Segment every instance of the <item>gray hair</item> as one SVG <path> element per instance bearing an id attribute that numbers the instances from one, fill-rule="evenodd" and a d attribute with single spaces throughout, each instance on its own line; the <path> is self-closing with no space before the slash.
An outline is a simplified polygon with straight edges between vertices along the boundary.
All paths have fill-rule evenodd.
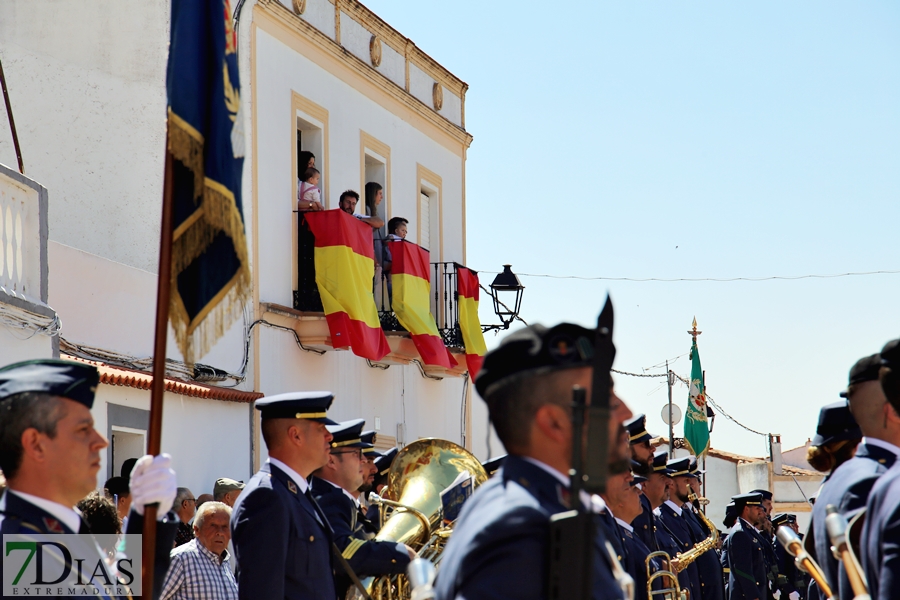
<path id="1" fill-rule="evenodd" d="M 207 501 L 198 509 L 193 521 L 193 527 L 198 529 L 202 528 L 205 519 L 208 515 L 223 512 L 228 515 L 230 520 L 232 512 L 232 508 L 222 502 L 214 501 Z"/>
<path id="2" fill-rule="evenodd" d="M 180 508 L 184 501 L 189 499 L 193 495 L 188 488 L 184 487 L 178 487 L 176 492 L 176 496 L 174 500 L 174 505 L 176 509 Z"/>
<path id="3" fill-rule="evenodd" d="M 65 416 L 64 405 L 60 397 L 45 393 L 31 392 L 22 392 L 0 400 L 0 468 L 8 479 L 14 479 L 21 465 L 24 451 L 21 440 L 23 433 L 31 427 L 51 438 L 56 438 L 58 422 Z"/>

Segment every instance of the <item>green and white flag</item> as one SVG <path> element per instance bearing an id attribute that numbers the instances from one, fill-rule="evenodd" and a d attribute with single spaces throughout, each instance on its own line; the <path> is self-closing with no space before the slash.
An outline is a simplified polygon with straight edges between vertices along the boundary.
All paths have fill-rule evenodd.
<path id="1" fill-rule="evenodd" d="M 688 448 L 693 455 L 700 457 L 706 454 L 709 449 L 709 433 L 707 415 L 707 405 L 703 375 L 696 339 L 696 335 L 693 340 L 690 356 L 692 364 L 689 392 L 689 399 L 686 414 L 684 436 Z"/>

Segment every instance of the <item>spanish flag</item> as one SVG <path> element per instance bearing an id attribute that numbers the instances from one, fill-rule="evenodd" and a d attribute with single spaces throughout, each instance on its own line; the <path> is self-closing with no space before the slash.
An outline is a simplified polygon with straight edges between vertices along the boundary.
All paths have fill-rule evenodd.
<path id="1" fill-rule="evenodd" d="M 314 258 L 317 282 L 334 348 L 349 348 L 358 356 L 372 360 L 380 360 L 391 351 L 381 326 L 373 295 L 374 259 L 372 228 L 339 209 L 326 211 L 306 213 L 305 217 L 315 238 Z"/>
<path id="2" fill-rule="evenodd" d="M 400 324 L 409 331 L 412 340 L 425 364 L 440 366 L 450 369 L 456 366 L 456 361 L 450 354 L 438 332 L 434 317 L 430 311 L 429 252 L 417 245 L 407 241 L 391 241 L 389 245 L 393 259 L 392 268 L 392 308 Z"/>
<path id="3" fill-rule="evenodd" d="M 486 350 L 483 334 L 478 314 L 479 294 L 479 283 L 477 273 L 465 267 L 457 265 L 457 278 L 459 317 L 459 324 L 466 351 L 466 359 L 470 379 L 474 380 L 480 370 Z"/>

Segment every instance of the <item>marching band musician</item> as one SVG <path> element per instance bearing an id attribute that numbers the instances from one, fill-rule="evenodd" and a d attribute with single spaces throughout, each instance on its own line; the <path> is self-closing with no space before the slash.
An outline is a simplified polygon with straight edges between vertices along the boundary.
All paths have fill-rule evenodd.
<path id="1" fill-rule="evenodd" d="M 474 386 L 486 402 L 495 431 L 509 453 L 502 468 L 467 500 L 445 550 L 435 584 L 437 600 L 536 600 L 548 597 L 548 552 L 550 516 L 569 510 L 579 499 L 569 498 L 569 469 L 571 465 L 573 431 L 571 415 L 572 387 L 579 384 L 591 396 L 593 347 L 596 331 L 565 323 L 549 328 L 535 324 L 506 336 L 497 348 L 487 354 Z M 609 451 L 611 475 L 628 470 L 628 441 L 622 423 L 632 415 L 627 407 L 610 389 Z M 594 542 L 592 599 L 623 598 L 624 594 L 613 576 L 613 565 L 605 547 L 606 541 L 599 527 Z M 586 494 L 588 507 L 594 503 Z"/>
<path id="2" fill-rule="evenodd" d="M 779 588 L 782 594 L 782 600 L 805 600 L 806 592 L 809 582 L 803 571 L 797 568 L 793 557 L 783 546 L 775 540 L 774 549 L 779 573 L 783 576 L 783 580 Z M 799 529 L 796 523 L 796 516 L 784 513 L 773 516 L 771 523 L 776 532 L 779 526 L 790 526 L 799 536 Z M 792 522 L 790 517 L 794 517 Z"/>
<path id="3" fill-rule="evenodd" d="M 365 420 L 357 419 L 328 427 L 333 437 L 327 462 L 315 472 L 310 484 L 313 496 L 333 529 L 335 544 L 354 571 L 360 576 L 371 576 L 404 573 L 415 552 L 402 543 L 370 540 L 361 530 L 362 526 L 359 522 L 358 488 L 363 484 L 362 450 L 371 445 L 362 441 L 361 435 Z M 342 570 L 338 569 L 335 579 L 335 587 L 339 598 L 344 598 L 352 582 Z"/>
<path id="4" fill-rule="evenodd" d="M 817 562 L 820 566 L 827 582 L 834 592 L 839 591 L 839 562 L 831 551 L 831 543 L 825 526 L 826 508 L 830 503 L 840 510 L 844 510 L 844 492 L 848 491 L 847 486 L 859 481 L 860 469 L 871 471 L 877 468 L 877 463 L 863 457 L 844 475 L 842 468 L 851 461 L 862 436 L 862 432 L 851 411 L 846 399 L 821 407 L 815 436 L 807 452 L 807 460 L 817 471 L 828 473 L 813 506 L 811 532 Z M 824 599 L 817 586 L 812 585 L 809 594 Z M 850 492 L 847 498 L 856 509 L 860 508 L 860 503 L 851 499 L 854 492 Z M 866 467 L 871 461 L 871 468 Z"/>
<path id="5" fill-rule="evenodd" d="M 869 586 L 868 590 L 872 600 L 884 600 L 896 597 L 900 584 L 900 461 L 897 461 L 875 484 L 870 492 L 866 507 L 866 515 L 861 538 L 862 564 Z M 885 411 L 885 420 L 895 421 L 900 410 L 900 340 L 892 340 L 881 351 L 881 369 L 879 375 L 882 389 L 892 409 Z"/>
<path id="6" fill-rule="evenodd" d="M 687 485 L 683 501 L 679 490 L 678 499 L 682 504 L 683 516 L 689 527 L 694 545 L 700 543 L 707 539 L 711 532 L 702 520 L 697 515 L 698 509 L 688 500 L 688 496 L 692 491 L 699 499 L 701 495 L 700 478 L 704 472 L 699 467 L 697 459 L 691 459 L 689 466 L 689 477 L 683 478 Z M 724 583 L 721 562 L 715 549 L 711 548 L 698 557 L 696 561 L 701 587 L 702 600 L 724 600 Z"/>
<path id="7" fill-rule="evenodd" d="M 100 375 L 94 366 L 77 362 L 49 359 L 39 359 L 12 364 L 0 370 L 0 466 L 6 478 L 7 489 L 0 500 L 0 534 L 54 534 L 93 533 L 74 505 L 95 488 L 101 450 L 109 444 L 95 428 L 91 412 Z M 144 507 L 148 504 L 159 503 L 156 542 L 154 588 L 158 594 L 169 563 L 169 552 L 174 542 L 178 519 L 170 512 L 176 493 L 175 473 L 170 469 L 171 457 L 164 455 L 153 457 L 147 455 L 138 460 L 130 476 L 130 486 L 133 502 L 126 532 L 138 534 L 142 532 Z M 85 585 L 78 595 L 102 598 L 119 597 L 118 592 L 109 596 L 101 586 Z M 77 569 L 79 583 L 91 577 L 82 572 L 87 554 Z M 99 559 L 100 547 L 94 544 Z"/>
<path id="8" fill-rule="evenodd" d="M 629 435 L 632 460 L 640 465 L 634 469 L 636 474 L 648 478 L 653 469 L 654 452 L 650 443 L 652 436 L 646 431 L 646 417 L 643 413 L 625 422 L 624 425 Z M 656 537 L 656 520 L 649 501 L 645 494 L 641 493 L 639 497 L 641 504 L 642 512 L 633 522 L 634 534 L 652 551 L 658 551 L 659 547 Z"/>
<path id="9" fill-rule="evenodd" d="M 775 541 L 774 532 L 770 518 L 773 510 L 773 493 L 764 489 L 754 489 L 748 493 L 762 495 L 762 506 L 765 514 L 756 527 L 756 531 L 762 546 L 767 578 L 767 597 L 771 600 L 780 600 L 780 593 L 776 593 L 784 582 L 783 578 L 779 578 L 779 572 L 774 547 Z"/>
<path id="10" fill-rule="evenodd" d="M 730 514 L 735 517 L 736 521 L 730 531 L 725 544 L 726 562 L 729 568 L 728 600 L 764 600 L 767 595 L 766 575 L 763 551 L 757 529 L 765 517 L 765 510 L 762 505 L 763 497 L 759 494 L 751 494 L 732 496 L 734 507 Z"/>
<path id="11" fill-rule="evenodd" d="M 395 446 L 375 459 L 373 463 L 375 470 L 375 474 L 373 480 L 373 491 L 377 494 L 382 494 L 388 483 L 387 477 L 394 459 L 399 451 Z M 379 505 L 372 505 L 367 508 L 366 515 L 367 519 L 371 522 L 376 531 L 380 530 L 381 526 L 381 517 Z"/>
<path id="12" fill-rule="evenodd" d="M 658 451 L 653 455 L 652 470 L 647 479 L 642 485 L 642 493 L 648 501 L 652 509 L 656 526 L 655 537 L 660 551 L 665 551 L 673 560 L 683 549 L 679 543 L 664 525 L 657 515 L 661 506 L 670 499 L 670 491 L 671 481 L 669 475 L 674 472 L 667 464 L 668 455 L 667 451 Z M 682 590 L 691 590 L 692 582 L 689 571 L 685 569 L 676 574 Z"/>
<path id="13" fill-rule="evenodd" d="M 383 455 L 374 448 L 374 444 L 377 438 L 377 432 L 372 430 L 362 432 L 361 437 L 363 444 L 367 444 L 371 447 L 362 447 L 362 459 L 363 483 L 354 495 L 359 502 L 357 522 L 359 526 L 359 531 L 365 539 L 370 539 L 376 535 L 379 529 L 376 523 L 368 518 L 368 511 L 367 494 L 374 489 L 375 478 L 378 472 L 378 468 L 375 461 Z"/>
<path id="14" fill-rule="evenodd" d="M 239 596 L 242 600 L 301 598 L 305 600 L 332 600 L 336 598 L 331 550 L 332 532 L 327 520 L 313 499 L 307 481 L 310 474 L 328 461 L 332 435 L 325 426 L 337 424 L 325 415 L 333 400 L 331 392 L 302 392 L 282 394 L 257 400 L 256 407 L 261 413 L 261 433 L 268 449 L 269 459 L 246 485 L 234 505 L 231 522 L 233 543 L 239 566 L 238 576 Z"/>
<path id="15" fill-rule="evenodd" d="M 659 527 L 668 532 L 677 545 L 680 553 L 684 553 L 692 548 L 694 544 L 693 537 L 687 522 L 683 515 L 683 503 L 687 501 L 687 481 L 691 476 L 689 472 L 690 457 L 671 459 L 667 465 L 669 471 L 668 498 L 656 511 Z M 695 561 L 686 567 L 679 575 L 686 574 L 690 596 L 696 600 L 703 598 L 702 585 L 697 562 Z"/>
<path id="16" fill-rule="evenodd" d="M 812 519 L 817 562 L 822 566 L 829 583 L 842 600 L 851 599 L 854 595 L 843 565 L 834 558 L 825 525 L 826 509 L 829 505 L 835 506 L 840 514 L 849 519 L 865 506 L 869 494 L 877 479 L 893 465 L 900 450 L 900 421 L 884 394 L 878 379 L 881 362 L 879 353 L 859 359 L 850 370 L 848 388 L 839 395 L 847 399 L 850 411 L 858 424 L 863 436 L 857 447 L 855 456 L 833 471 L 818 493 L 817 501 L 813 508 Z"/>

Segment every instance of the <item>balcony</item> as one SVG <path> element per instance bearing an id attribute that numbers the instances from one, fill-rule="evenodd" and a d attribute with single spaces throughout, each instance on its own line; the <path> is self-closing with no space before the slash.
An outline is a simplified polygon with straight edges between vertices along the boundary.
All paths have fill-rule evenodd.
<path id="1" fill-rule="evenodd" d="M 465 351 L 459 325 L 457 278 L 457 264 L 452 262 L 430 264 L 431 302 L 431 313 L 434 317 L 441 338 L 458 363 L 457 367 L 450 369 L 425 364 L 407 332 L 400 324 L 391 306 L 391 297 L 386 280 L 377 291 L 376 303 L 380 323 L 392 351 L 380 361 L 373 362 L 374 366 L 407 365 L 415 361 L 420 363 L 425 373 L 431 377 L 462 376 L 466 371 Z M 315 237 L 305 219 L 305 213 L 297 213 L 297 288 L 293 292 L 293 305 L 289 307 L 263 302 L 263 318 L 279 325 L 289 327 L 296 332 L 303 346 L 318 351 L 334 351 L 316 279 L 314 251 Z"/>

